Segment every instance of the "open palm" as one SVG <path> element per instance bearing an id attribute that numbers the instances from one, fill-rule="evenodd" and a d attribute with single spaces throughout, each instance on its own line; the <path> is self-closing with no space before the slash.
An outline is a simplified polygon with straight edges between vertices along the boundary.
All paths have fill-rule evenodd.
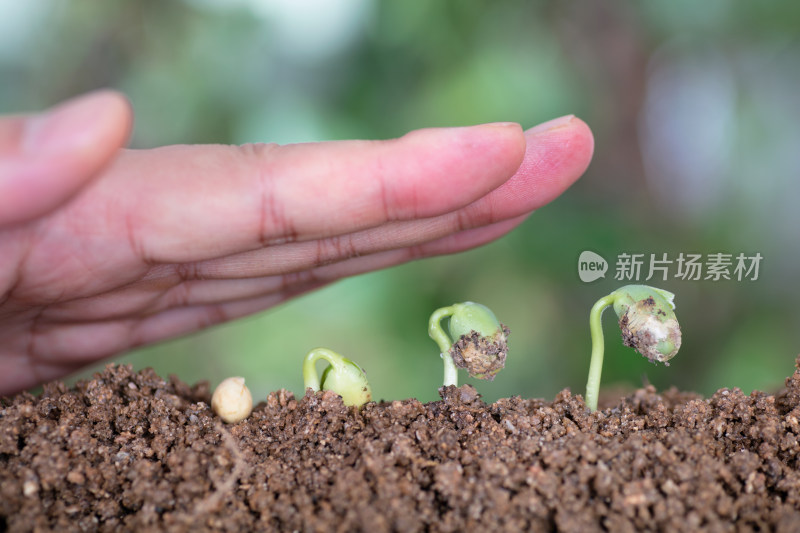
<path id="1" fill-rule="evenodd" d="M 120 94 L 104 91 L 79 98 L 38 117 L 0 117 L 0 394 L 14 393 L 128 349 L 186 333 L 271 307 L 293 296 L 341 278 L 428 256 L 455 252 L 486 243 L 508 232 L 534 209 L 552 200 L 584 172 L 591 157 L 593 142 L 589 129 L 578 119 L 567 116 L 524 133 L 516 123 L 420 130 L 390 141 L 347 141 L 291 145 L 171 146 L 148 150 L 123 150 L 131 124 L 130 108 Z"/>

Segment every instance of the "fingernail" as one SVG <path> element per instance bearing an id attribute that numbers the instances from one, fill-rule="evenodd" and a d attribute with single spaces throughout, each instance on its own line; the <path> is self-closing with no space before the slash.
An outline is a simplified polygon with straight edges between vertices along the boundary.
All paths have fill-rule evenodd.
<path id="1" fill-rule="evenodd" d="M 576 117 L 572 114 L 556 118 L 540 124 L 534 127 L 529 129 L 526 133 L 532 133 L 536 134 L 550 131 L 564 126 L 570 123 L 574 118 Z"/>
<path id="2" fill-rule="evenodd" d="M 481 128 L 490 128 L 502 130 L 509 129 L 516 129 L 520 130 L 522 129 L 520 124 L 515 122 L 495 122 L 491 123 L 486 123 L 475 126 Z"/>
<path id="3" fill-rule="evenodd" d="M 87 142 L 91 142 L 93 130 L 91 126 L 98 118 L 98 114 L 102 113 L 105 101 L 110 97 L 110 93 L 106 91 L 97 91 L 67 101 L 29 119 L 26 123 L 21 145 L 23 152 L 34 155 L 45 155 L 73 150 L 80 147 Z"/>
<path id="4" fill-rule="evenodd" d="M 483 126 L 494 127 L 498 127 L 502 128 L 509 127 L 521 127 L 519 123 L 515 122 L 493 122 L 491 123 L 487 123 L 483 124 Z"/>
<path id="5" fill-rule="evenodd" d="M 453 131 L 464 131 L 474 129 L 484 129 L 488 128 L 501 129 L 522 129 L 520 124 L 516 122 L 493 122 L 489 123 L 485 123 L 463 126 L 447 127 L 441 128 Z"/>

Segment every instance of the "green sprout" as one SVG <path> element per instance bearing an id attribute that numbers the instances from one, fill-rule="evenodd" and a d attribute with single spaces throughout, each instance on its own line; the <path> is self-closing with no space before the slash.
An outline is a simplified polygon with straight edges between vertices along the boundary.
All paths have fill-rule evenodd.
<path id="1" fill-rule="evenodd" d="M 372 399 L 372 393 L 364 372 L 356 363 L 331 350 L 324 348 L 315 348 L 305 356 L 303 364 L 303 376 L 305 388 L 311 389 L 315 392 L 322 390 L 330 390 L 340 395 L 345 405 L 361 406 Z M 316 363 L 321 359 L 326 361 L 330 364 L 324 369 L 321 380 L 316 371 Z"/>
<path id="2" fill-rule="evenodd" d="M 674 312 L 674 294 L 664 290 L 643 285 L 629 285 L 620 288 L 596 302 L 590 311 L 590 328 L 592 340 L 592 352 L 585 399 L 587 407 L 593 412 L 597 409 L 599 390 L 604 352 L 604 343 L 601 319 L 603 311 L 612 304 L 618 317 L 624 345 L 631 347 L 654 363 L 661 362 L 668 366 L 668 361 L 677 354 L 681 344 L 681 331 Z"/>
<path id="3" fill-rule="evenodd" d="M 507 338 L 510 332 L 508 328 L 500 323 L 492 311 L 486 306 L 472 302 L 465 302 L 438 309 L 430 316 L 428 335 L 438 344 L 444 365 L 444 386 L 457 386 L 457 368 L 465 368 L 472 377 L 491 381 L 504 366 L 507 354 Z M 443 330 L 440 323 L 443 319 L 449 317 L 449 337 Z"/>

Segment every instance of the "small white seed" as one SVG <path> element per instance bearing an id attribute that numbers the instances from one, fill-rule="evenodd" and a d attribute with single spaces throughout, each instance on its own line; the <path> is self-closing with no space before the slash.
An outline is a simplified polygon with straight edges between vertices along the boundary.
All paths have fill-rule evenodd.
<path id="1" fill-rule="evenodd" d="M 23 483 L 23 493 L 25 497 L 30 497 L 38 493 L 39 488 L 37 483 L 30 480 L 28 480 Z"/>
<path id="2" fill-rule="evenodd" d="M 240 377 L 230 377 L 221 382 L 212 395 L 211 404 L 212 409 L 225 423 L 234 423 L 242 420 L 248 417 L 251 413 L 253 404 L 251 394 L 248 388 L 246 387 L 244 378 Z"/>

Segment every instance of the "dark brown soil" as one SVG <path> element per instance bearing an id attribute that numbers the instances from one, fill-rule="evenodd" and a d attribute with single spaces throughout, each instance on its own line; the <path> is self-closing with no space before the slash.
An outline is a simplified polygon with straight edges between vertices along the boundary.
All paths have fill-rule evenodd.
<path id="1" fill-rule="evenodd" d="M 0 403 L 0 530 L 199 531 L 523 531 L 800 531 L 800 370 L 787 380 L 787 389 L 775 396 L 756 392 L 747 397 L 739 390 L 719 390 L 711 399 L 670 391 L 660 395 L 651 387 L 640 390 L 601 412 L 588 415 L 580 398 L 563 391 L 551 402 L 510 398 L 486 406 L 470 386 L 443 389 L 442 400 L 425 405 L 413 399 L 346 409 L 333 393 L 320 393 L 297 400 L 287 391 L 274 392 L 242 423 L 224 427 L 209 410 L 209 391 L 204 383 L 191 388 L 174 378 L 167 383 L 150 370 L 134 373 L 125 366 L 110 366 L 101 374 L 69 391 L 60 383 L 47 385 L 39 398 L 24 393 Z"/>

